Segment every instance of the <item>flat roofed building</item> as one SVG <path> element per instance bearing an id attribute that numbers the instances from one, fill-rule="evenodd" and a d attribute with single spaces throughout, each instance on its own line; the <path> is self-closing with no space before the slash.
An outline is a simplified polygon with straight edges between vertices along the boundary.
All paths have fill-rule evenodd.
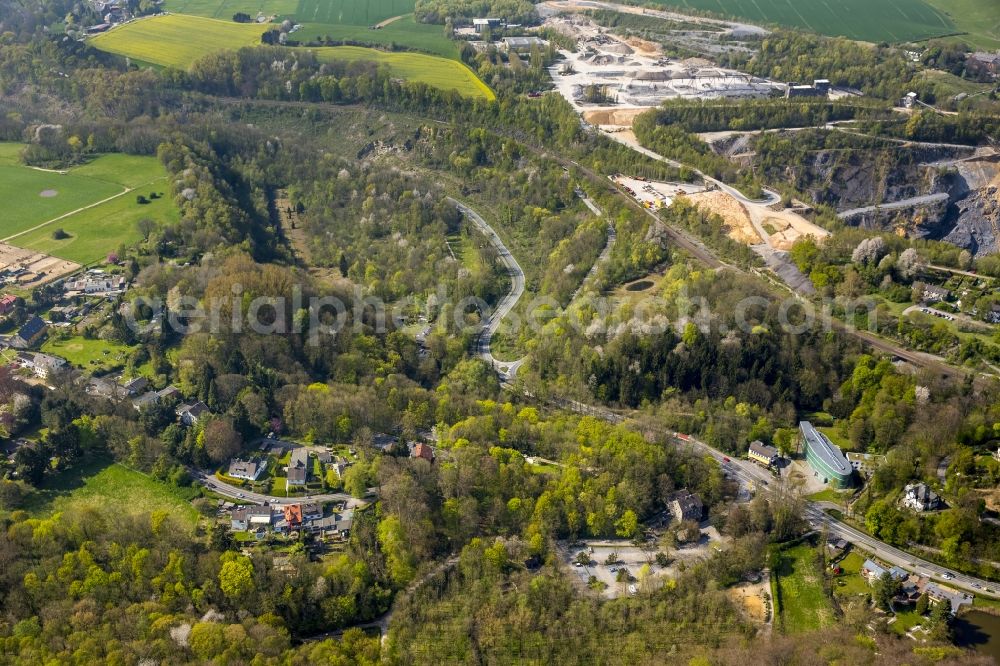
<path id="1" fill-rule="evenodd" d="M 504 50 L 519 53 L 530 53 L 533 47 L 537 47 L 540 49 L 546 47 L 548 43 L 543 39 L 533 36 L 517 36 L 515 37 L 505 37 L 502 41 Z"/>
<path id="2" fill-rule="evenodd" d="M 506 22 L 500 18 L 475 18 L 472 20 L 474 31 L 478 34 L 482 34 L 483 32 L 503 27 Z"/>
<path id="3" fill-rule="evenodd" d="M 846 488 L 853 485 L 853 469 L 839 448 L 835 445 L 824 435 L 815 429 L 809 421 L 802 421 L 799 426 L 807 462 L 818 476 L 835 487 Z"/>

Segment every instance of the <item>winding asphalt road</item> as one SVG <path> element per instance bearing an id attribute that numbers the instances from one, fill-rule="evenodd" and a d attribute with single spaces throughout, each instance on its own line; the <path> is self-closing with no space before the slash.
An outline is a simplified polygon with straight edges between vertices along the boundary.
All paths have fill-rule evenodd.
<path id="1" fill-rule="evenodd" d="M 504 380 L 512 378 L 525 359 L 521 358 L 510 362 L 500 361 L 494 357 L 491 351 L 491 340 L 503 320 L 514 308 L 525 291 L 525 276 L 521 267 L 492 227 L 476 211 L 455 199 L 448 196 L 448 200 L 462 213 L 465 218 L 472 222 L 495 248 L 511 279 L 511 289 L 501 300 L 483 322 L 481 330 L 475 342 L 475 350 L 477 355 L 499 371 Z"/>

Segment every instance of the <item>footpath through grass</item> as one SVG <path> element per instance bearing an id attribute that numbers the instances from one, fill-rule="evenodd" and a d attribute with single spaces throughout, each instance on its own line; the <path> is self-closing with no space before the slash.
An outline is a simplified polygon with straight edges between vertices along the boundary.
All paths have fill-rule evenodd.
<path id="1" fill-rule="evenodd" d="M 17 143 L 0 143 L 0 195 L 6 202 L 0 221 L 0 238 L 10 238 L 9 244 L 42 252 L 82 264 L 98 261 L 123 244 L 130 244 L 139 240 L 137 222 L 143 218 L 150 218 L 162 224 L 171 224 L 179 221 L 179 213 L 169 195 L 167 175 L 163 166 L 155 157 L 120 154 L 101 155 L 64 173 L 34 169 L 20 164 L 20 154 L 25 145 Z M 147 196 L 154 191 L 164 195 L 145 204 L 136 203 L 137 193 Z M 60 227 L 70 235 L 62 240 L 53 239 L 53 232 Z M 126 188 L 139 188 L 134 192 L 125 192 Z"/>

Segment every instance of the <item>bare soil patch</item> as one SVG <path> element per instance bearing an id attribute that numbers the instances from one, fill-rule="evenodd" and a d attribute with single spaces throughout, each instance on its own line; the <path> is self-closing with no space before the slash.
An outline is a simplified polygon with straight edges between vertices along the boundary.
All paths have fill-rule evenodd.
<path id="1" fill-rule="evenodd" d="M 765 624 L 769 619 L 764 595 L 769 593 L 769 580 L 766 578 L 758 583 L 742 583 L 727 590 L 727 594 L 732 601 L 739 606 L 752 621 Z"/>
<path id="2" fill-rule="evenodd" d="M 659 45 L 653 42 L 636 37 L 630 37 L 625 40 L 627 44 L 644 55 L 650 55 L 655 56 L 661 54 L 661 49 Z"/>
<path id="3" fill-rule="evenodd" d="M 776 250 L 789 250 L 794 242 L 803 236 L 810 235 L 819 241 L 829 236 L 829 232 L 791 211 L 783 211 L 768 214 L 761 223 L 770 236 L 770 245 Z"/>
<path id="4" fill-rule="evenodd" d="M 592 125 L 608 125 L 626 127 L 631 127 L 635 117 L 647 111 L 652 107 L 647 108 L 602 109 L 590 110 L 583 113 L 584 120 Z"/>
<path id="5" fill-rule="evenodd" d="M 698 206 L 722 217 L 726 225 L 729 237 L 736 241 L 750 245 L 754 245 L 763 242 L 761 237 L 754 228 L 746 208 L 732 196 L 724 192 L 717 190 L 688 195 L 690 200 Z"/>
<path id="6" fill-rule="evenodd" d="M 43 198 L 50 198 L 54 197 L 58 195 L 58 191 L 53 189 L 47 189 L 40 191 L 39 196 Z"/>
<path id="7" fill-rule="evenodd" d="M 80 264 L 35 251 L 18 247 L 4 243 L 0 243 L 0 273 L 4 273 L 13 278 L 18 286 L 35 286 L 47 283 L 67 274 L 74 272 L 80 268 Z"/>

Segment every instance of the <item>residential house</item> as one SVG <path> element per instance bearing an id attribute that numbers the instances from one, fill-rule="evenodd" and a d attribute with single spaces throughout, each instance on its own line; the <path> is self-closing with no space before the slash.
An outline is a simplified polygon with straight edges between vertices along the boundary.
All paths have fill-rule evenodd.
<path id="1" fill-rule="evenodd" d="M 962 592 L 933 582 L 929 582 L 925 585 L 924 590 L 930 599 L 936 602 L 947 600 L 951 603 L 951 614 L 955 615 L 963 604 L 971 606 L 973 602 L 973 595 L 968 593 Z"/>
<path id="2" fill-rule="evenodd" d="M 231 515 L 231 528 L 235 531 L 244 531 L 267 527 L 272 524 L 272 512 L 270 504 L 252 505 L 240 506 L 234 509 Z"/>
<path id="3" fill-rule="evenodd" d="M 312 521 L 320 519 L 323 517 L 323 506 L 316 502 L 305 502 L 300 505 L 302 517 L 302 521 Z"/>
<path id="4" fill-rule="evenodd" d="M 283 508 L 283 517 L 288 531 L 299 529 L 302 526 L 303 518 L 301 505 L 294 504 L 292 505 L 285 505 Z"/>
<path id="5" fill-rule="evenodd" d="M 40 378 L 47 378 L 66 368 L 68 363 L 63 359 L 59 357 L 41 353 L 19 352 L 18 359 L 21 367 L 33 371 L 34 374 Z"/>
<path id="6" fill-rule="evenodd" d="M 81 295 L 113 295 L 123 293 L 128 285 L 123 276 L 106 274 L 101 271 L 92 271 L 81 278 L 66 282 L 64 286 L 65 295 L 69 297 Z"/>
<path id="7" fill-rule="evenodd" d="M 149 391 L 131 401 L 137 411 L 141 411 L 144 407 L 161 402 L 170 402 L 179 398 L 180 392 L 175 386 L 169 385 L 163 389 L 156 391 Z"/>
<path id="8" fill-rule="evenodd" d="M 316 532 L 320 532 L 337 536 L 342 538 L 348 536 L 353 524 L 353 509 L 341 512 L 333 512 L 332 514 L 313 521 L 307 525 L 307 529 Z"/>
<path id="9" fill-rule="evenodd" d="M 261 461 L 257 460 L 249 460 L 245 461 L 237 458 L 232 460 L 229 466 L 227 474 L 233 478 L 251 481 L 257 481 L 266 468 L 267 464 L 266 460 Z"/>
<path id="10" fill-rule="evenodd" d="M 670 504 L 671 513 L 678 522 L 686 520 L 701 521 L 703 514 L 703 504 L 698 496 L 685 489 L 683 489 L 676 494 Z"/>
<path id="11" fill-rule="evenodd" d="M 303 447 L 298 447 L 292 450 L 289 464 L 287 468 L 286 481 L 286 486 L 302 486 L 307 483 L 309 474 L 309 463 L 308 450 Z"/>
<path id="12" fill-rule="evenodd" d="M 862 566 L 861 574 L 869 583 L 873 583 L 887 573 L 893 578 L 900 581 L 906 580 L 910 574 L 898 566 L 894 566 L 888 569 L 876 563 L 872 559 L 867 559 Z"/>
<path id="13" fill-rule="evenodd" d="M 320 463 L 327 464 L 331 464 L 333 461 L 333 455 L 329 451 L 321 450 L 316 453 L 317 458 Z"/>
<path id="14" fill-rule="evenodd" d="M 203 401 L 197 401 L 191 404 L 182 404 L 176 410 L 176 414 L 179 418 L 182 424 L 189 427 L 197 424 L 206 414 L 211 414 L 208 407 Z"/>
<path id="15" fill-rule="evenodd" d="M 149 381 L 146 377 L 140 376 L 123 383 L 123 387 L 128 396 L 133 396 L 137 395 L 148 387 Z"/>
<path id="16" fill-rule="evenodd" d="M 36 315 L 30 318 L 17 332 L 11 340 L 11 345 L 16 348 L 26 349 L 32 347 L 43 339 L 47 332 L 47 326 L 46 322 Z"/>
<path id="17" fill-rule="evenodd" d="M 338 477 L 339 478 L 343 479 L 345 471 L 351 464 L 343 460 L 339 460 L 334 463 L 331 466 L 335 471 Z"/>
<path id="18" fill-rule="evenodd" d="M 941 508 L 943 503 L 940 497 L 925 483 L 911 483 L 906 485 L 901 503 L 905 507 L 918 512 L 933 511 Z"/>
<path id="19" fill-rule="evenodd" d="M 749 445 L 748 454 L 748 458 L 767 467 L 771 467 L 777 464 L 779 457 L 778 451 L 775 447 L 763 444 L 760 440 L 755 440 Z"/>
<path id="20" fill-rule="evenodd" d="M 952 296 L 951 290 L 935 285 L 927 284 L 924 287 L 922 296 L 924 301 L 929 302 L 944 302 L 950 300 Z"/>
<path id="21" fill-rule="evenodd" d="M 7 315 L 15 309 L 18 297 L 11 294 L 4 294 L 0 299 L 0 315 Z"/>
<path id="22" fill-rule="evenodd" d="M 383 433 L 375 433 L 373 436 L 373 446 L 383 452 L 395 446 L 398 442 L 398 437 Z"/>
<path id="23" fill-rule="evenodd" d="M 429 445 L 422 443 L 417 443 L 411 450 L 411 457 L 424 459 L 430 462 L 434 462 L 434 453 Z"/>
<path id="24" fill-rule="evenodd" d="M 1000 52 L 993 53 L 983 52 L 975 52 L 968 55 L 966 59 L 966 68 L 968 73 L 976 75 L 982 73 L 986 73 L 995 76 L 1000 74 Z"/>
<path id="25" fill-rule="evenodd" d="M 180 396 L 180 390 L 176 387 L 172 385 L 168 385 L 168 386 L 156 392 L 157 400 L 165 400 L 169 401 L 178 399 Z"/>

